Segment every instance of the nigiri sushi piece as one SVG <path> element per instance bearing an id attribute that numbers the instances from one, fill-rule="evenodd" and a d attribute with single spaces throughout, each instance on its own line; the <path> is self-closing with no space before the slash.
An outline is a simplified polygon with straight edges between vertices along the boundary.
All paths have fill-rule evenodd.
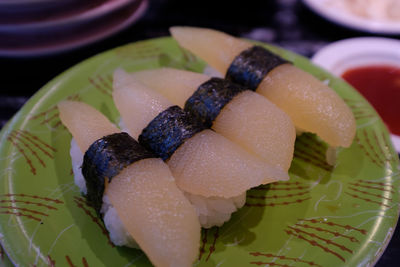
<path id="1" fill-rule="evenodd" d="M 356 126 L 354 117 L 350 109 L 338 95 L 329 87 L 308 73 L 294 66 L 290 63 L 260 46 L 255 46 L 247 41 L 236 38 L 225 33 L 210 29 L 191 27 L 171 27 L 170 32 L 180 45 L 204 60 L 210 65 L 226 76 L 226 78 L 243 85 L 266 97 L 289 115 L 296 127 L 303 131 L 315 133 L 332 147 L 346 147 L 350 146 L 355 136 Z"/>
<path id="2" fill-rule="evenodd" d="M 288 171 L 293 157 L 294 143 L 296 135 L 295 128 L 290 118 L 274 104 L 264 97 L 243 87 L 219 78 L 211 78 L 204 74 L 169 68 L 162 68 L 135 72 L 131 75 L 142 83 L 168 98 L 172 103 L 184 108 L 192 115 L 198 117 L 204 124 L 243 148 L 265 160 L 269 164 L 279 167 L 283 170 Z"/>
<path id="3" fill-rule="evenodd" d="M 167 162 L 179 188 L 187 194 L 195 195 L 204 198 L 217 197 L 215 198 L 231 199 L 239 197 L 244 198 L 246 190 L 259 185 L 289 179 L 288 174 L 280 169 L 267 164 L 259 158 L 251 154 L 222 136 L 210 130 L 206 129 L 178 106 L 173 106 L 166 98 L 142 84 L 133 77 L 122 70 L 117 70 L 114 74 L 114 87 L 113 96 L 116 106 L 120 113 L 127 130 L 144 146 L 149 148 Z"/>
<path id="4" fill-rule="evenodd" d="M 195 209 L 176 185 L 175 181 L 167 165 L 159 158 L 139 145 L 135 140 L 126 133 L 122 133 L 99 112 L 85 103 L 69 101 L 63 101 L 58 104 L 61 120 L 72 134 L 79 148 L 80 155 L 83 159 L 82 172 L 85 179 L 87 189 L 86 198 L 101 216 L 113 242 L 117 245 L 123 245 L 134 246 L 135 241 L 155 266 L 192 266 L 198 254 L 201 228 Z"/>

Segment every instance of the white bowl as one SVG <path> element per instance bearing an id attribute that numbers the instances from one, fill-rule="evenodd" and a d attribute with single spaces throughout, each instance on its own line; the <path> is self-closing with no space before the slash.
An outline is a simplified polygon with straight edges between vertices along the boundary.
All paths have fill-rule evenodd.
<path id="1" fill-rule="evenodd" d="M 343 26 L 346 27 L 361 31 L 373 33 L 386 34 L 396 35 L 400 34 L 400 21 L 388 20 L 380 20 L 358 16 L 349 12 L 348 12 L 331 7 L 327 2 L 333 0 L 302 0 L 311 10 L 320 15 L 330 21 Z"/>

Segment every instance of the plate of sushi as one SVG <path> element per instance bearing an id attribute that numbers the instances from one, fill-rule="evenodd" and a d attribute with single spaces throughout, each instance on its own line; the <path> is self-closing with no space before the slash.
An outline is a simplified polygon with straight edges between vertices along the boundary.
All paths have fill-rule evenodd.
<path id="1" fill-rule="evenodd" d="M 115 48 L 88 59 L 59 75 L 37 92 L 2 130 L 0 154 L 0 242 L 11 261 L 18 266 L 247 266 L 259 265 L 280 266 L 372 266 L 382 254 L 394 232 L 399 212 L 399 162 L 384 124 L 369 103 L 347 83 L 313 64 L 306 58 L 272 45 L 240 39 L 212 29 L 185 27 L 171 27 L 171 37 L 146 40 Z"/>

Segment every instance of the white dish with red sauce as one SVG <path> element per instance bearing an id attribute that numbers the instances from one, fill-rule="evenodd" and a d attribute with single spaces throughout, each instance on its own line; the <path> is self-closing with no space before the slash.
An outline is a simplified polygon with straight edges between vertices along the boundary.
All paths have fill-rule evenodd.
<path id="1" fill-rule="evenodd" d="M 361 37 L 342 40 L 331 44 L 321 49 L 313 56 L 312 61 L 316 64 L 328 70 L 332 73 L 344 79 L 352 85 L 372 104 L 388 127 L 391 133 L 391 138 L 396 150 L 400 153 L 400 49 L 400 40 L 387 38 L 369 37 Z"/>

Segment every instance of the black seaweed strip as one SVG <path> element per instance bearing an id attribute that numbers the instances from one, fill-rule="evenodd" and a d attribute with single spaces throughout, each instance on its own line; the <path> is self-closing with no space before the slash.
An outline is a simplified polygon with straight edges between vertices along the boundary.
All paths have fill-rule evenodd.
<path id="1" fill-rule="evenodd" d="M 213 122 L 225 105 L 229 103 L 237 94 L 247 89 L 246 88 L 221 78 L 211 78 L 211 79 L 202 84 L 185 103 L 184 110 L 188 112 L 192 116 L 201 122 L 205 127 L 210 128 Z"/>
<path id="2" fill-rule="evenodd" d="M 105 181 L 110 182 L 112 178 L 119 174 L 122 169 L 133 163 L 142 159 L 155 157 L 155 155 L 144 148 L 135 140 L 126 133 L 118 133 L 106 136 L 94 142 L 85 153 L 82 168 L 82 173 L 86 180 L 87 192 L 86 198 L 90 205 L 93 206 L 100 217 L 100 211 L 102 204 L 102 199 L 105 185 Z"/>
<path id="3" fill-rule="evenodd" d="M 260 83 L 269 72 L 276 67 L 282 64 L 291 63 L 286 60 L 264 48 L 260 46 L 254 46 L 247 49 L 240 53 L 233 61 L 228 69 L 226 75 L 226 79 L 231 81 L 242 85 L 247 87 L 247 88 L 255 91 Z"/>
<path id="4" fill-rule="evenodd" d="M 152 120 L 146 128 L 144 128 L 139 138 L 139 143 L 143 146 L 156 154 L 156 155 L 164 160 L 168 159 L 183 142 L 191 137 L 195 134 L 205 129 L 203 125 L 193 118 L 186 112 L 177 106 L 172 106 L 159 114 Z"/>

